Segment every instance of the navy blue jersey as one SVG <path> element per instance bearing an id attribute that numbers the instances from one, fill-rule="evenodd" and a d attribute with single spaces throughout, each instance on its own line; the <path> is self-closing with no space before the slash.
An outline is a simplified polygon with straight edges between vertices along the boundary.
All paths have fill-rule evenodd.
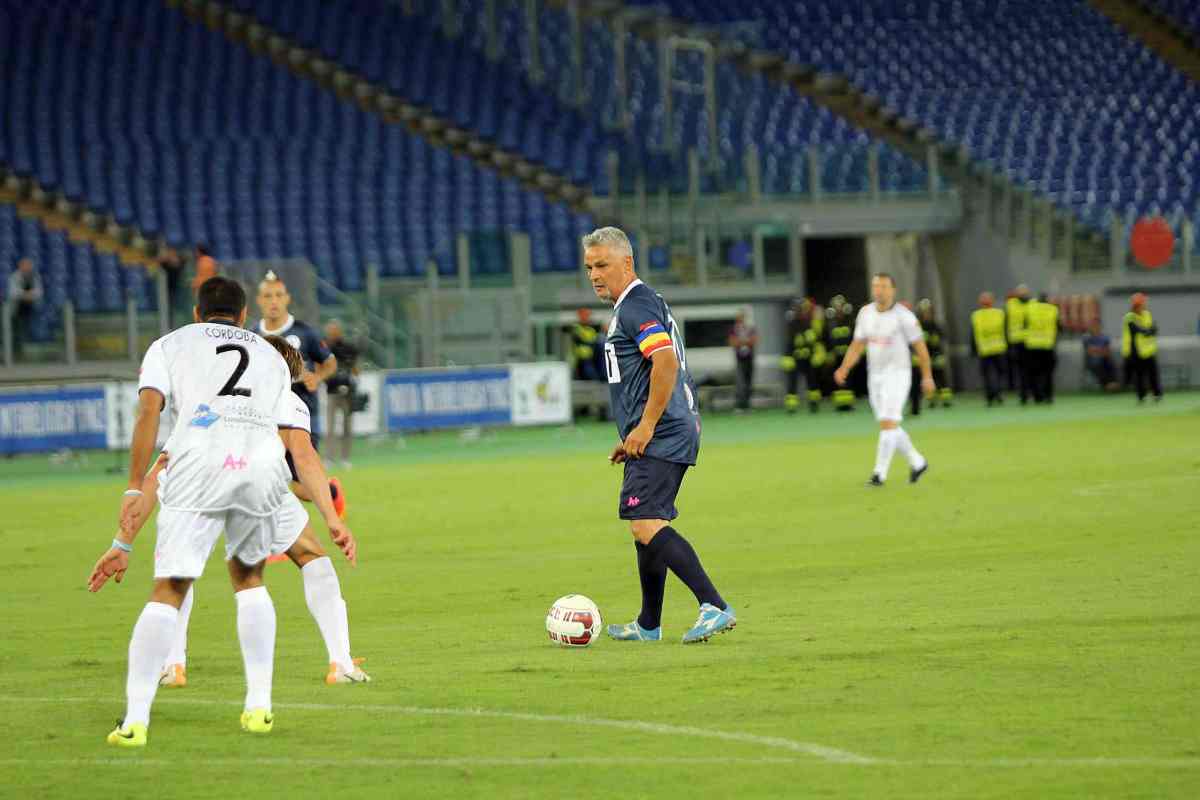
<path id="1" fill-rule="evenodd" d="M 621 296 L 615 306 L 604 347 L 605 362 L 610 391 L 611 409 L 622 441 L 640 423 L 649 394 L 653 352 L 672 346 L 680 363 L 676 383 L 664 412 L 645 451 L 646 455 L 670 462 L 692 465 L 696 463 L 700 439 L 700 419 L 695 400 L 695 388 L 687 369 L 683 337 L 662 297 L 640 281 L 635 281 Z"/>
<path id="2" fill-rule="evenodd" d="M 331 352 L 321 336 L 313 327 L 289 315 L 287 323 L 278 331 L 268 331 L 260 319 L 254 330 L 264 335 L 279 335 L 299 352 L 308 371 L 314 371 L 316 365 L 326 361 L 331 357 Z M 313 417 L 317 415 L 317 394 L 308 390 L 301 381 L 292 384 L 293 392 L 303 399 Z"/>

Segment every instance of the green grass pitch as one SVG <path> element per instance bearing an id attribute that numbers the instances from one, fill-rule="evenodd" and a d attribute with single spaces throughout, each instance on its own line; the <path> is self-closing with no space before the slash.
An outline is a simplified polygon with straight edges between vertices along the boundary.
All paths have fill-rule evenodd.
<path id="1" fill-rule="evenodd" d="M 609 425 L 420 436 L 362 446 L 353 471 L 343 474 L 362 561 L 356 570 L 335 557 L 349 607 L 353 648 L 376 680 L 368 686 L 325 687 L 325 653 L 290 563 L 267 568 L 279 617 L 272 735 L 252 738 L 237 728 L 243 684 L 231 593 L 217 555 L 197 586 L 186 690 L 160 690 L 145 752 L 116 751 L 102 741 L 122 711 L 127 638 L 149 588 L 153 530 L 146 528 L 125 582 L 89 596 L 83 580 L 115 528 L 122 478 L 103 473 L 113 456 L 95 453 L 84 466 L 52 467 L 43 455 L 0 462 L 3 544 L 0 655 L 0 797 L 536 797 L 1147 797 L 1200 798 L 1200 395 L 1174 394 L 1163 405 L 1137 408 L 1129 397 L 1067 397 L 1055 407 L 982 409 L 974 399 L 905 423 L 933 466 L 923 483 L 909 487 L 900 457 L 884 490 L 865 489 L 876 440 L 868 413 L 708 418 L 700 465 L 685 479 L 677 528 L 694 543 L 718 586 L 739 611 L 738 630 L 700 646 L 678 643 L 696 613 L 691 594 L 669 577 L 663 642 L 560 650 L 545 637 L 543 615 L 555 597 L 576 591 L 593 597 L 609 622 L 634 616 L 640 599 L 630 536 L 615 516 L 620 470 L 605 463 L 614 434 Z"/>

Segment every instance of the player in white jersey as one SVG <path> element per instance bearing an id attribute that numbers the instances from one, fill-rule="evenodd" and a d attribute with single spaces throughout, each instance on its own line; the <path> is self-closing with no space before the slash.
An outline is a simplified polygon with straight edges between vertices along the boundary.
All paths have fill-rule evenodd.
<path id="1" fill-rule="evenodd" d="M 271 556 L 286 555 L 300 569 L 306 602 L 326 646 L 329 658 L 325 682 L 330 685 L 370 682 L 371 678 L 359 665 L 362 660 L 351 657 L 347 608 L 341 593 L 339 580 L 332 562 L 316 539 L 307 511 L 294 493 L 288 493 L 276 513 L 276 536 L 271 546 Z M 160 685 L 181 688 L 187 685 L 186 664 L 188 625 L 195 598 L 195 587 L 191 586 L 181 604 L 173 643 L 160 679 Z M 169 455 L 165 450 L 142 483 L 142 501 L 132 524 L 138 528 L 155 508 L 159 475 L 169 464 Z M 302 356 L 280 336 L 264 336 L 265 340 L 283 356 L 293 379 L 297 379 L 303 369 Z M 297 397 L 291 402 L 296 415 L 292 421 L 295 430 L 310 431 L 311 422 L 307 404 Z M 312 449 L 314 457 L 318 458 L 310 440 L 296 435 L 295 448 L 302 450 Z M 356 563 L 356 552 L 352 549 L 342 548 L 352 564 Z M 354 545 L 352 539 L 342 544 Z"/>
<path id="2" fill-rule="evenodd" d="M 176 626 L 178 610 L 192 582 L 199 577 L 217 538 L 224 532 L 226 557 L 237 603 L 237 626 L 248 687 L 240 723 L 244 730 L 264 734 L 272 729 L 271 692 L 276 621 L 273 603 L 262 581 L 262 570 L 276 534 L 276 513 L 288 492 L 288 475 L 283 460 L 285 451 L 292 451 L 301 480 L 313 494 L 336 542 L 353 539 L 334 511 L 323 466 L 309 452 L 294 448 L 294 409 L 287 364 L 276 350 L 256 334 L 242 329 L 246 314 L 245 292 L 236 281 L 216 276 L 199 287 L 194 324 L 185 326 L 152 343 L 144 358 L 139 383 L 139 408 L 130 450 L 129 487 L 122 502 L 119 532 L 88 578 L 89 590 L 98 591 L 109 578 L 123 579 L 136 534 L 134 516 L 141 503 L 141 484 L 152 456 L 161 412 L 170 403 L 176 422 L 164 448 L 170 455 L 171 468 L 160 482 L 154 583 L 150 598 L 135 624 L 130 642 L 125 717 L 106 739 L 110 744 L 129 747 L 145 746 L 151 707 Z"/>
<path id="3" fill-rule="evenodd" d="M 837 385 L 844 385 L 852 369 L 866 350 L 867 357 L 869 401 L 880 428 L 875 465 L 868 486 L 878 487 L 884 485 L 894 451 L 899 450 L 910 463 L 910 483 L 916 483 L 928 469 L 928 462 L 916 449 L 908 435 L 900 426 L 904 404 L 910 393 L 912 377 L 910 348 L 916 354 L 921 375 L 921 389 L 926 396 L 932 395 L 936 388 L 932 377 L 930 357 L 919 322 L 911 311 L 895 302 L 896 283 L 890 274 L 880 273 L 873 277 L 871 287 L 873 302 L 864 306 L 857 316 L 853 340 L 834 376 Z"/>

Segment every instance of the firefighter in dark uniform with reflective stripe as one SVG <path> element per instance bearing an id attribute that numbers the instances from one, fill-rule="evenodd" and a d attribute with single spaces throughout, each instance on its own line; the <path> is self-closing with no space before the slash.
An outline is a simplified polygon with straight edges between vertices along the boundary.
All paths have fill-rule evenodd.
<path id="1" fill-rule="evenodd" d="M 946 358 L 942 328 L 935 318 L 932 303 L 927 297 L 918 301 L 916 314 L 929 352 L 934 379 L 939 388 L 938 393 L 929 399 L 930 407 L 949 407 L 953 398 L 952 390 L 946 385 Z M 915 416 L 920 414 L 922 394 L 919 389 L 910 393 L 911 414 Z M 914 354 L 913 359 L 914 380 L 919 375 L 917 359 Z"/>
<path id="2" fill-rule="evenodd" d="M 799 379 L 803 369 L 802 362 L 807 360 L 808 353 L 801 348 L 802 335 L 805 324 L 804 319 L 804 309 L 807 301 L 797 298 L 792 301 L 785 314 L 785 340 L 782 354 L 780 358 L 780 367 L 785 376 L 785 408 L 789 414 L 795 413 L 799 406 Z"/>
<path id="3" fill-rule="evenodd" d="M 783 354 L 780 359 L 780 366 L 785 374 L 785 408 L 790 415 L 799 409 L 799 382 L 801 375 L 807 368 L 807 363 L 812 351 L 805 346 L 803 334 L 808 324 L 808 317 L 811 313 L 811 301 L 797 298 L 792 301 L 785 315 L 786 335 Z"/>
<path id="4" fill-rule="evenodd" d="M 828 338 L 831 366 L 841 363 L 853 339 L 854 324 L 853 307 L 839 296 L 833 302 L 839 301 L 836 307 L 830 309 L 832 320 Z M 834 387 L 832 397 L 835 410 L 844 412 L 853 411 L 855 407 L 855 393 L 851 381 L 847 381 L 847 385 Z"/>
<path id="5" fill-rule="evenodd" d="M 937 321 L 931 299 L 925 298 L 918 302 L 917 314 L 930 355 L 932 371 L 936 385 L 939 387 L 937 394 L 929 401 L 931 406 L 951 407 L 954 391 L 950 388 L 947 376 L 947 365 L 946 344 L 942 327 Z M 919 409 L 919 391 L 914 396 L 914 409 Z M 917 363 L 914 356 L 914 368 Z"/>
<path id="6" fill-rule="evenodd" d="M 814 304 L 809 327 L 805 334 L 805 338 L 811 349 L 806 376 L 807 397 L 810 413 L 817 413 L 823 397 L 823 377 L 827 372 L 831 373 L 834 364 L 829 357 L 825 339 L 825 316 L 822 308 Z"/>
<path id="7" fill-rule="evenodd" d="M 798 387 L 800 375 L 804 375 L 810 412 L 817 412 L 821 398 L 821 374 L 827 359 L 824 341 L 824 318 L 820 308 L 811 299 L 807 298 L 795 304 L 789 312 L 789 338 L 792 348 L 791 353 L 783 356 L 781 364 L 787 376 L 787 396 L 785 403 L 789 413 L 794 413 L 799 407 Z"/>

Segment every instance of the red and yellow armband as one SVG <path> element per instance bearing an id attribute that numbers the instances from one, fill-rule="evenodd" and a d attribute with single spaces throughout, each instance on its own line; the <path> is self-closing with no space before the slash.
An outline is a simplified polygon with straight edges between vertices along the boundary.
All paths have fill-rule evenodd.
<path id="1" fill-rule="evenodd" d="M 636 340 L 644 357 L 648 358 L 655 352 L 661 349 L 672 347 L 673 344 L 667 332 L 659 322 L 653 321 L 641 325 Z"/>

